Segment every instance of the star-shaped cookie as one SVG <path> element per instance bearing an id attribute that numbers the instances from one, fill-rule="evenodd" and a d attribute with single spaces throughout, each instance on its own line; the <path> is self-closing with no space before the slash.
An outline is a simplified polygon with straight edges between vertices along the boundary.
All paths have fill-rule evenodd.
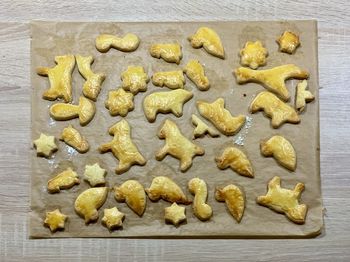
<path id="1" fill-rule="evenodd" d="M 185 209 L 185 207 L 179 206 L 175 201 L 170 207 L 166 207 L 165 210 L 165 221 L 166 221 L 173 224 L 173 225 L 177 226 L 182 222 L 186 220 Z"/>
<path id="2" fill-rule="evenodd" d="M 109 209 L 104 209 L 104 215 L 102 219 L 102 223 L 106 225 L 109 230 L 112 230 L 118 227 L 122 227 L 123 221 L 125 217 L 125 214 L 121 212 L 116 208 L 118 207 L 114 207 Z"/>
<path id="3" fill-rule="evenodd" d="M 39 156 L 50 157 L 58 148 L 55 142 L 55 137 L 53 136 L 48 136 L 43 133 L 41 133 L 39 138 L 35 140 L 34 141 L 33 143 L 36 149 L 38 157 Z"/>
<path id="4" fill-rule="evenodd" d="M 105 106 L 109 111 L 112 116 L 116 116 L 119 115 L 123 117 L 125 117 L 128 113 L 128 112 L 133 110 L 134 108 L 133 98 L 134 96 L 133 94 L 125 91 L 121 88 L 118 88 L 120 89 L 110 91 L 108 94 L 108 98 L 105 102 Z"/>
<path id="5" fill-rule="evenodd" d="M 55 232 L 58 229 L 64 229 L 65 225 L 65 222 L 67 218 L 67 216 L 63 214 L 58 209 L 55 210 L 50 212 L 46 212 L 46 217 L 44 221 L 44 225 L 50 228 L 51 232 Z"/>
<path id="6" fill-rule="evenodd" d="M 87 165 L 85 166 L 84 179 L 89 182 L 89 184 L 93 187 L 95 187 L 97 185 L 104 185 L 105 183 L 105 178 L 104 178 L 106 174 L 107 173 L 105 169 L 101 168 L 99 164 L 97 163 L 96 163 L 92 165 Z"/>

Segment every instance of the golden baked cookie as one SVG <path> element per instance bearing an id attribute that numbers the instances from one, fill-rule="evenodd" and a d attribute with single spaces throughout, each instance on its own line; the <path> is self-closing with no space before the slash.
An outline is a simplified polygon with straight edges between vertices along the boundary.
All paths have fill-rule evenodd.
<path id="1" fill-rule="evenodd" d="M 174 157 L 180 161 L 180 171 L 184 172 L 189 169 L 192 165 L 193 158 L 197 155 L 202 156 L 205 152 L 203 148 L 193 143 L 183 135 L 177 126 L 173 121 L 167 119 L 158 133 L 158 137 L 161 139 L 165 139 L 165 144 L 156 154 L 156 159 L 160 161 L 168 154 Z"/>
<path id="2" fill-rule="evenodd" d="M 57 65 L 52 68 L 44 67 L 38 67 L 36 71 L 38 75 L 44 76 L 48 76 L 50 83 L 50 88 L 43 93 L 43 98 L 49 100 L 63 99 L 67 103 L 72 101 L 72 88 L 71 84 L 72 80 L 72 73 L 75 66 L 75 59 L 74 55 L 66 55 L 62 56 L 56 56 L 55 61 Z"/>
<path id="3" fill-rule="evenodd" d="M 246 117 L 243 115 L 238 115 L 237 117 L 233 117 L 229 111 L 225 107 L 225 103 L 223 98 L 219 98 L 211 103 L 199 100 L 196 102 L 197 108 L 200 114 L 209 121 L 222 133 L 228 136 L 233 135 L 239 131 L 246 121 Z"/>
<path id="4" fill-rule="evenodd" d="M 166 44 L 153 44 L 150 48 L 150 55 L 155 58 L 161 58 L 165 61 L 170 63 L 174 63 L 179 64 L 181 59 L 182 59 L 182 49 L 180 44 L 176 43 L 168 43 Z"/>
<path id="5" fill-rule="evenodd" d="M 36 150 L 38 156 L 49 157 L 56 151 L 58 150 L 58 148 L 55 142 L 55 137 L 53 136 L 48 136 L 43 133 L 41 133 L 39 138 L 33 141 L 34 146 Z"/>
<path id="6" fill-rule="evenodd" d="M 97 210 L 103 205 L 106 200 L 108 193 L 108 188 L 106 187 L 94 187 L 88 189 L 84 191 L 76 198 L 74 206 L 75 206 L 75 210 L 78 214 L 84 218 L 86 224 L 87 224 L 92 221 L 94 221 L 98 219 L 99 215 Z"/>
<path id="7" fill-rule="evenodd" d="M 174 181 L 167 177 L 163 176 L 158 176 L 154 178 L 153 179 L 150 187 L 146 189 L 145 190 L 149 198 L 153 201 L 157 201 L 160 199 L 173 203 L 174 202 L 187 205 L 192 203 L 192 201 L 188 199 L 181 189 Z"/>
<path id="8" fill-rule="evenodd" d="M 121 74 L 122 86 L 123 89 L 130 92 L 135 95 L 139 92 L 143 92 L 147 90 L 147 83 L 149 82 L 149 78 L 142 67 L 140 66 L 129 66 L 126 71 L 125 71 Z"/>
<path id="9" fill-rule="evenodd" d="M 264 140 L 261 141 L 260 145 L 260 149 L 263 156 L 267 157 L 271 156 L 275 158 L 278 163 L 282 166 L 292 171 L 295 171 L 296 167 L 296 153 L 291 143 L 285 138 L 283 136 L 275 135 L 268 139 Z"/>
<path id="10" fill-rule="evenodd" d="M 159 86 L 161 87 L 165 86 L 171 89 L 175 89 L 184 88 L 185 80 L 185 78 L 182 70 L 178 70 L 174 71 L 169 71 L 157 72 L 153 74 L 152 78 L 152 82 L 155 86 Z"/>
<path id="11" fill-rule="evenodd" d="M 138 47 L 140 43 L 140 39 L 136 35 L 131 33 L 126 33 L 123 37 L 119 37 L 114 35 L 107 34 L 103 34 L 99 35 L 96 39 L 95 46 L 96 44 L 96 49 L 101 52 L 108 52 L 111 47 L 112 47 L 120 51 L 126 52 L 130 52 L 135 51 Z"/>
<path id="12" fill-rule="evenodd" d="M 252 102 L 249 109 L 251 113 L 255 113 L 259 111 L 264 111 L 265 115 L 271 119 L 271 124 L 273 128 L 279 128 L 283 124 L 287 122 L 293 124 L 297 124 L 300 122 L 300 118 L 294 108 L 280 100 L 277 96 L 267 91 L 261 91 L 255 98 Z"/>
<path id="13" fill-rule="evenodd" d="M 196 115 L 192 114 L 191 120 L 193 125 L 195 126 L 195 128 L 193 132 L 193 139 L 195 139 L 201 137 L 202 137 L 207 134 L 212 137 L 216 137 L 220 136 L 219 132 L 218 132 L 213 128 L 210 127 L 205 123 L 198 117 Z"/>
<path id="14" fill-rule="evenodd" d="M 146 194 L 143 186 L 138 181 L 134 180 L 126 180 L 122 185 L 114 187 L 115 199 L 119 202 L 126 202 L 126 203 L 135 213 L 141 217 L 143 214 L 145 210 L 146 206 Z"/>
<path id="15" fill-rule="evenodd" d="M 300 44 L 299 36 L 296 34 L 290 31 L 285 31 L 276 41 L 279 45 L 279 51 L 282 52 L 290 54 L 292 54 L 294 53 L 296 49 Z"/>
<path id="16" fill-rule="evenodd" d="M 194 178 L 189 181 L 188 186 L 189 190 L 195 197 L 192 205 L 193 211 L 196 217 L 201 220 L 205 221 L 210 219 L 213 213 L 212 208 L 206 203 L 208 195 L 207 185 L 204 180 L 198 178 Z"/>
<path id="17" fill-rule="evenodd" d="M 225 58 L 225 54 L 223 46 L 220 38 L 216 32 L 212 29 L 207 27 L 200 27 L 195 34 L 189 37 L 188 38 L 193 48 L 199 48 L 203 47 L 208 53 L 219 58 L 223 59 Z"/>
<path id="18" fill-rule="evenodd" d="M 75 185 L 80 183 L 79 177 L 78 177 L 77 173 L 72 170 L 72 168 L 67 168 L 67 169 L 57 175 L 49 180 L 47 184 L 47 188 L 49 193 L 58 193 L 63 189 L 69 189 Z"/>
<path id="19" fill-rule="evenodd" d="M 285 81 L 292 78 L 299 79 L 305 79 L 309 77 L 309 73 L 292 64 L 285 65 L 279 66 L 269 69 L 263 70 L 254 70 L 247 68 L 241 67 L 236 69 L 234 72 L 238 84 L 242 84 L 250 82 L 254 82 L 260 84 L 270 91 L 276 94 L 285 101 L 289 101 L 290 97 L 289 91 L 285 85 Z"/>
<path id="20" fill-rule="evenodd" d="M 204 68 L 203 67 L 199 62 L 198 60 L 191 59 L 187 64 L 183 70 L 184 72 L 191 81 L 196 85 L 199 90 L 204 91 L 208 90 L 210 88 L 210 84 L 208 79 L 205 74 Z"/>
<path id="21" fill-rule="evenodd" d="M 108 97 L 106 101 L 105 102 L 105 106 L 109 111 L 112 116 L 116 116 L 119 115 L 123 117 L 125 117 L 128 113 L 128 112 L 133 110 L 134 109 L 134 105 L 133 101 L 135 96 L 131 93 L 124 91 L 124 89 L 120 88 L 116 89 L 118 90 L 113 90 L 108 92 Z"/>
<path id="22" fill-rule="evenodd" d="M 231 184 L 228 185 L 222 188 L 217 188 L 215 192 L 215 197 L 217 201 L 221 202 L 225 201 L 225 202 L 230 213 L 239 224 L 243 216 L 245 207 L 245 198 L 244 193 L 240 188 L 235 185 Z"/>
<path id="23" fill-rule="evenodd" d="M 110 151 L 112 152 L 115 157 L 119 160 L 119 164 L 115 172 L 119 174 L 123 173 L 129 170 L 131 166 L 136 164 L 139 165 L 145 165 L 146 161 L 145 159 L 138 150 L 138 149 L 131 139 L 131 128 L 126 120 L 122 119 L 122 120 L 118 122 L 109 128 L 109 134 L 114 136 L 113 140 L 100 146 L 99 149 L 100 153 L 104 153 Z"/>
<path id="24" fill-rule="evenodd" d="M 282 213 L 286 215 L 288 219 L 295 223 L 300 224 L 304 224 L 307 211 L 307 206 L 304 204 L 300 204 L 299 202 L 301 194 L 305 187 L 304 183 L 297 183 L 293 190 L 286 189 L 281 187 L 281 181 L 280 177 L 276 176 L 268 183 L 268 191 L 266 195 L 257 197 L 256 202 L 261 205 L 265 206 L 279 213 Z"/>
<path id="25" fill-rule="evenodd" d="M 97 97 L 99 94 L 101 90 L 101 86 L 106 77 L 106 75 L 102 73 L 95 73 L 91 70 L 91 66 L 95 59 L 91 56 L 84 57 L 80 55 L 76 55 L 76 60 L 79 72 L 86 80 L 83 86 L 83 91 L 82 91 L 84 96 L 94 101 L 96 101 Z"/>
<path id="26" fill-rule="evenodd" d="M 80 134 L 78 130 L 77 130 L 71 125 L 69 125 L 69 126 L 63 129 L 60 140 L 64 141 L 66 144 L 72 147 L 78 151 L 80 153 L 86 153 L 89 149 L 89 144 L 85 137 Z"/>
<path id="27" fill-rule="evenodd" d="M 300 113 L 305 110 L 306 103 L 313 101 L 315 97 L 314 96 L 308 89 L 307 91 L 308 85 L 308 84 L 306 80 L 301 81 L 303 82 L 298 83 L 296 89 L 295 106 L 296 110 Z"/>
<path id="28" fill-rule="evenodd" d="M 59 229 L 64 229 L 65 227 L 65 221 L 66 221 L 68 217 L 62 213 L 61 213 L 59 209 L 55 209 L 55 210 L 50 212 L 46 212 L 46 217 L 44 221 L 44 225 L 50 228 L 51 232 L 55 232 Z"/>
<path id="29" fill-rule="evenodd" d="M 253 69 L 256 69 L 261 66 L 266 65 L 266 57 L 268 56 L 268 52 L 266 48 L 265 49 L 260 41 L 253 42 L 249 41 L 247 41 L 243 49 L 240 50 L 240 54 L 241 58 L 240 62 L 243 66 L 247 66 Z"/>
<path id="30" fill-rule="evenodd" d="M 179 206 L 175 201 L 170 207 L 166 207 L 165 209 L 165 213 L 164 217 L 166 222 L 173 224 L 174 226 L 178 226 L 181 223 L 185 221 L 186 221 L 186 217 L 185 212 L 186 211 L 185 207 Z"/>
<path id="31" fill-rule="evenodd" d="M 104 215 L 102 219 L 102 224 L 103 224 L 111 231 L 117 228 L 118 228 L 122 227 L 124 218 L 125 218 L 125 214 L 121 212 L 116 208 L 118 207 L 114 207 L 109 209 L 104 209 Z"/>
<path id="32" fill-rule="evenodd" d="M 107 171 L 105 169 L 101 168 L 99 164 L 97 163 L 96 163 L 92 165 L 87 165 L 85 166 L 84 179 L 89 182 L 89 184 L 93 187 L 100 185 L 105 185 L 106 181 L 105 180 L 105 176 L 107 173 Z"/>
<path id="33" fill-rule="evenodd" d="M 150 94 L 146 96 L 143 102 L 143 109 L 146 117 L 149 122 L 154 122 L 156 119 L 158 113 L 162 113 L 164 114 L 169 113 L 173 113 L 177 117 L 182 116 L 183 110 L 183 105 L 193 97 L 193 93 L 189 91 L 182 89 L 178 89 L 170 91 L 155 92 Z"/>
<path id="34" fill-rule="evenodd" d="M 79 99 L 79 104 L 77 105 L 62 103 L 57 103 L 52 105 L 49 110 L 50 111 L 50 115 L 53 119 L 62 121 L 63 120 L 68 120 L 76 118 L 79 118 L 80 125 L 84 126 L 88 124 L 93 118 L 95 114 L 96 110 L 96 108 L 93 102 L 86 98 L 81 96 Z"/>
<path id="35" fill-rule="evenodd" d="M 227 147 L 220 156 L 215 158 L 216 163 L 218 167 L 218 168 L 222 169 L 231 168 L 232 170 L 236 172 L 240 175 L 253 178 L 254 176 L 254 172 L 250 161 L 243 151 L 235 147 Z"/>

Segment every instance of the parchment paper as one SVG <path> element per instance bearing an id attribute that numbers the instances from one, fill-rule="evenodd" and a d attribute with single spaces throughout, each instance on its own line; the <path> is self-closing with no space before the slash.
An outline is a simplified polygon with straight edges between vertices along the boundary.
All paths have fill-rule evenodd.
<path id="1" fill-rule="evenodd" d="M 62 142 L 58 143 L 59 149 L 50 160 L 36 156 L 35 149 L 31 150 L 32 173 L 30 227 L 30 237 L 37 238 L 64 237 L 227 237 L 261 238 L 274 237 L 313 237 L 321 232 L 323 222 L 319 166 L 319 110 L 317 44 L 317 25 L 315 21 L 290 21 L 286 22 L 199 22 L 135 23 L 31 22 L 32 135 L 32 141 L 42 132 L 59 137 L 63 128 L 72 123 L 87 139 L 92 147 L 86 154 L 80 154 Z M 104 106 L 108 91 L 121 86 L 120 74 L 130 65 L 142 65 L 150 77 L 155 72 L 183 68 L 192 57 L 204 64 L 211 86 L 210 91 L 200 92 L 188 78 L 185 89 L 193 91 L 194 97 L 185 104 L 183 117 L 177 118 L 171 114 L 159 114 L 155 123 L 148 123 L 142 109 L 142 101 L 147 94 L 168 89 L 156 87 L 149 83 L 147 92 L 135 95 L 135 109 L 125 117 L 132 127 L 132 139 L 148 161 L 145 167 L 134 166 L 127 172 L 118 176 L 114 172 L 118 162 L 111 153 L 101 154 L 97 151 L 98 146 L 112 139 L 107 130 L 122 117 L 112 117 Z M 195 176 L 207 181 L 209 191 L 208 202 L 213 208 L 213 216 L 208 222 L 202 222 L 195 217 L 190 206 L 186 206 L 187 223 L 176 228 L 164 222 L 164 208 L 171 205 L 163 200 L 153 203 L 148 199 L 145 214 L 140 218 L 124 203 L 117 203 L 112 192 L 100 210 L 98 222 L 86 226 L 83 219 L 74 212 L 74 204 L 76 197 L 90 186 L 83 180 L 84 166 L 97 162 L 109 172 L 106 177 L 107 185 L 111 187 L 130 179 L 138 179 L 147 189 L 155 176 L 168 175 L 190 196 L 187 186 L 188 181 Z M 252 126 L 248 131 L 243 149 L 250 159 L 255 170 L 255 179 L 240 176 L 229 169 L 222 171 L 216 167 L 214 157 L 220 154 L 225 146 L 233 144 L 235 137 L 222 135 L 218 138 L 205 137 L 194 141 L 205 148 L 205 156 L 195 157 L 191 168 L 185 173 L 179 172 L 179 161 L 168 155 L 162 162 L 155 160 L 155 152 L 165 144 L 155 134 L 166 118 L 173 119 L 187 137 L 191 139 L 193 128 L 190 118 L 192 113 L 198 114 L 194 102 L 199 99 L 213 101 L 219 97 L 224 97 L 227 107 L 233 115 L 242 113 L 252 117 Z M 266 68 L 293 63 L 310 72 L 309 88 L 315 96 L 315 101 L 307 105 L 305 112 L 301 114 L 301 124 L 285 124 L 278 129 L 271 129 L 270 120 L 261 113 L 249 114 L 248 107 L 255 95 L 264 88 L 257 84 L 237 85 L 232 72 L 239 64 L 238 53 L 246 41 L 261 40 L 269 52 Z M 35 69 L 39 66 L 54 67 L 54 56 L 66 54 L 92 55 L 96 59 L 92 67 L 94 72 L 103 72 L 108 74 L 96 103 L 97 109 L 95 117 L 86 127 L 81 127 L 77 119 L 66 121 L 55 121 L 50 118 L 48 109 L 54 102 L 42 99 L 42 94 L 49 86 L 48 79 L 36 74 Z M 265 195 L 268 181 L 276 175 L 281 177 L 283 187 L 292 189 L 297 182 L 304 182 L 306 187 L 301 202 L 309 205 L 305 225 L 296 225 L 285 217 L 255 203 L 256 196 Z M 259 141 L 275 134 L 282 134 L 292 142 L 297 154 L 297 168 L 295 172 L 290 172 L 279 166 L 273 158 L 265 158 L 260 154 Z M 244 188 L 246 199 L 246 207 L 242 221 L 239 225 L 228 212 L 225 203 L 214 200 L 215 187 L 229 184 L 234 183 Z M 210 26 L 220 35 L 226 52 L 226 59 L 222 60 L 208 54 L 202 49 L 193 49 L 186 38 L 201 26 Z M 126 53 L 112 49 L 106 53 L 99 53 L 95 47 L 95 38 L 102 33 L 122 35 L 131 31 L 140 37 L 141 43 L 136 52 Z M 183 58 L 179 66 L 151 57 L 148 50 L 152 43 L 178 41 L 182 45 Z M 57 194 L 49 194 L 46 189 L 47 181 L 68 166 L 72 166 L 80 176 L 81 184 Z M 275 39 L 285 30 L 291 30 L 300 34 L 301 46 L 294 55 L 279 53 Z M 126 215 L 122 229 L 110 232 L 100 224 L 104 208 L 110 208 L 115 206 Z M 46 212 L 57 208 L 69 217 L 64 230 L 53 234 L 42 224 Z M 73 74 L 73 103 L 77 103 L 84 81 L 76 67 Z M 291 80 L 287 83 L 294 105 L 294 97 L 297 80 Z"/>

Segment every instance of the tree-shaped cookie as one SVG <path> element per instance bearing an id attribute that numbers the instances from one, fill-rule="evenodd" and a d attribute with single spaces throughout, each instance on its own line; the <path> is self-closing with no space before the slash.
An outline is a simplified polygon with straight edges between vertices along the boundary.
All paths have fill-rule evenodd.
<path id="1" fill-rule="evenodd" d="M 296 110 L 300 113 L 305 110 L 306 103 L 313 101 L 315 97 L 314 96 L 308 89 L 307 91 L 308 85 L 308 84 L 306 80 L 301 81 L 303 82 L 298 83 L 296 89 L 295 106 Z"/>
<path id="2" fill-rule="evenodd" d="M 193 125 L 195 126 L 195 128 L 193 132 L 193 139 L 195 139 L 201 137 L 202 137 L 207 134 L 212 137 L 216 137 L 220 136 L 219 132 L 217 132 L 214 128 L 210 127 L 205 123 L 198 117 L 196 115 L 192 114 L 191 120 Z"/>

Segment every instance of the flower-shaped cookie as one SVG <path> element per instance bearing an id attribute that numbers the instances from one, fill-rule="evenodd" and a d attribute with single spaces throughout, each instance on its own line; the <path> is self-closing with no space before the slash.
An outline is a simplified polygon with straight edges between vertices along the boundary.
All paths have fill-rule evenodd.
<path id="1" fill-rule="evenodd" d="M 134 108 L 133 98 L 133 94 L 125 91 L 121 88 L 119 88 L 119 89 L 111 91 L 108 94 L 108 98 L 105 102 L 105 106 L 109 111 L 112 116 L 116 116 L 119 115 L 123 117 L 125 117 L 128 113 L 128 112 L 133 110 Z"/>
<path id="2" fill-rule="evenodd" d="M 290 54 L 293 54 L 298 46 L 300 45 L 299 36 L 294 33 L 289 31 L 285 31 L 276 41 L 279 45 L 279 51 L 282 52 Z"/>
<path id="3" fill-rule="evenodd" d="M 268 56 L 268 52 L 266 48 L 265 49 L 260 41 L 253 42 L 247 41 L 243 49 L 240 50 L 241 62 L 242 66 L 248 66 L 253 69 L 257 69 L 260 66 L 262 66 L 266 64 L 266 57 Z"/>

